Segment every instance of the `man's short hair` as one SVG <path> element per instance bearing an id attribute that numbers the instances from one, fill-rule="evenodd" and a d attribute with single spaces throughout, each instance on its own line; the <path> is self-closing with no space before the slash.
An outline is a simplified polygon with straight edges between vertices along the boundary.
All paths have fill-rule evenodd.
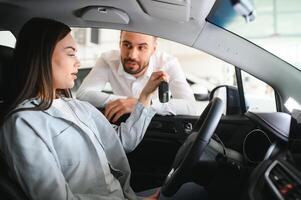
<path id="1" fill-rule="evenodd" d="M 121 39 L 122 33 L 125 32 L 140 33 L 138 32 L 134 32 L 125 30 L 121 30 L 120 33 L 120 41 Z M 159 37 L 156 36 L 150 35 L 148 36 L 152 36 L 154 39 L 156 45 L 157 43 L 157 38 Z M 140 34 L 148 35 L 149 34 L 141 33 Z"/>

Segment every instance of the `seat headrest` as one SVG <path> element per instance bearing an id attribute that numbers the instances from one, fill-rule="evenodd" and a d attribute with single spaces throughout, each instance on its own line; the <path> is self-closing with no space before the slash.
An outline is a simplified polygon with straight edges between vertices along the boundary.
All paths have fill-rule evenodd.
<path id="1" fill-rule="evenodd" d="M 7 61 L 12 60 L 13 52 L 13 48 L 5 46 L 0 45 L 0 62 L 4 61 L 2 60 Z"/>
<path id="2" fill-rule="evenodd" d="M 7 74 L 6 72 L 8 71 L 12 63 L 13 57 L 13 51 L 14 49 L 10 47 L 0 45 L 0 103 L 3 101 L 3 97 L 1 95 L 2 95 L 4 90 L 5 90 L 5 82 L 6 82 L 5 78 L 6 78 L 5 74 Z"/>

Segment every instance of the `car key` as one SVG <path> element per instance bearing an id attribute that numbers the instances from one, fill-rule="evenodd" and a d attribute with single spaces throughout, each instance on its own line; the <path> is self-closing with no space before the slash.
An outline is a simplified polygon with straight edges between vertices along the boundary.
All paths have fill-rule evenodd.
<path id="1" fill-rule="evenodd" d="M 169 86 L 168 82 L 164 81 L 162 81 L 159 86 L 159 91 L 158 89 L 159 95 L 159 99 L 161 103 L 165 103 L 169 101 Z"/>

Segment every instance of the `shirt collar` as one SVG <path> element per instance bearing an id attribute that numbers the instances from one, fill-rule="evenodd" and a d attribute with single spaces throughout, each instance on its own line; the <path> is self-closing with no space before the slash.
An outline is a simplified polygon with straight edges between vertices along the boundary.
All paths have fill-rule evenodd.
<path id="1" fill-rule="evenodd" d="M 144 75 L 148 78 L 151 76 L 154 70 L 154 65 L 153 67 L 154 63 L 153 65 L 154 61 L 153 60 L 154 55 L 153 54 L 150 58 L 149 64 L 147 69 Z"/>

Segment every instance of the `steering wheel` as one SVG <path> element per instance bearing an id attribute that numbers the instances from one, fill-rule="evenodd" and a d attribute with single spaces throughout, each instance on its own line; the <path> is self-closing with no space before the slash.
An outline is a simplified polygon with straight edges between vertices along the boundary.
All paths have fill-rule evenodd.
<path id="1" fill-rule="evenodd" d="M 183 183 L 188 182 L 191 174 L 192 169 L 196 166 L 201 156 L 209 142 L 215 130 L 222 115 L 223 111 L 223 103 L 221 99 L 216 97 L 211 100 L 202 113 L 200 117 L 196 123 L 191 133 L 183 144 L 178 151 L 174 161 L 171 169 L 161 189 L 162 194 L 169 197 L 175 194 Z"/>

